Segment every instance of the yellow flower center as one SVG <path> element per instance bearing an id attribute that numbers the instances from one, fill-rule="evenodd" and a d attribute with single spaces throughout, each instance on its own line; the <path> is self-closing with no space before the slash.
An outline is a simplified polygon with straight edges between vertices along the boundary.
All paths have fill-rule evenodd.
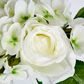
<path id="1" fill-rule="evenodd" d="M 34 41 L 35 45 L 34 46 L 37 51 L 38 52 L 44 55 L 51 55 L 53 53 L 54 47 L 52 46 L 51 39 L 50 37 L 44 34 L 38 34 L 34 37 Z"/>

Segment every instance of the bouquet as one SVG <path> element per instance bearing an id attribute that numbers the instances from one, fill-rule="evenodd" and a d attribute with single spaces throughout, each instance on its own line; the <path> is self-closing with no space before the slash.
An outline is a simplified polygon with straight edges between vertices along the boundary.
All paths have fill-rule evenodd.
<path id="1" fill-rule="evenodd" d="M 72 18 L 72 13 L 70 10 L 70 5 L 71 7 L 69 0 L 0 0 L 0 84 L 14 84 L 14 80 L 29 80 L 31 84 L 80 84 L 84 84 L 84 37 L 83 39 L 84 33 L 84 7 L 80 9 L 78 13 L 73 17 Z"/>

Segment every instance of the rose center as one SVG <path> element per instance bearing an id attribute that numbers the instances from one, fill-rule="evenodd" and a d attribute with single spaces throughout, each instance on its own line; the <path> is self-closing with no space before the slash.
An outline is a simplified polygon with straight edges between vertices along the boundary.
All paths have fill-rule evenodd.
<path id="1" fill-rule="evenodd" d="M 52 52 L 51 45 L 52 47 L 51 42 L 51 41 L 50 37 L 44 34 L 37 34 L 34 39 L 34 44 L 35 42 L 34 48 L 35 46 L 36 51 L 44 55 L 50 55 Z"/>

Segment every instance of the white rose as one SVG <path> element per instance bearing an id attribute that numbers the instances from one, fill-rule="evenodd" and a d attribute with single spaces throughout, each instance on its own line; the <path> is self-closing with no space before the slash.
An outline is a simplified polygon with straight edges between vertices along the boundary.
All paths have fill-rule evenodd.
<path id="1" fill-rule="evenodd" d="M 3 49 L 7 51 L 7 55 L 8 54 L 12 55 L 17 54 L 20 49 L 20 39 L 21 35 L 20 37 L 21 33 L 21 27 L 19 23 L 15 23 L 13 24 L 12 24 L 8 30 L 9 31 L 4 32 L 1 42 Z"/>
<path id="2" fill-rule="evenodd" d="M 27 62 L 27 65 L 31 66 L 33 68 L 34 72 L 40 73 L 41 79 L 43 76 L 43 81 L 44 79 L 48 80 L 48 83 L 51 79 L 52 83 L 53 84 L 54 84 L 67 78 L 71 76 L 73 76 L 74 72 L 75 61 L 75 56 L 71 48 L 69 41 L 66 36 L 62 29 L 58 26 L 47 26 L 42 24 L 34 23 L 34 22 L 33 20 L 31 24 L 31 21 L 29 21 L 25 26 L 24 30 L 23 28 L 22 39 L 22 52 L 21 50 L 22 56 L 21 55 L 22 62 Z M 48 78 L 49 76 L 49 80 Z M 44 84 L 46 84 L 45 82 Z M 37 76 L 36 77 L 37 79 Z"/>

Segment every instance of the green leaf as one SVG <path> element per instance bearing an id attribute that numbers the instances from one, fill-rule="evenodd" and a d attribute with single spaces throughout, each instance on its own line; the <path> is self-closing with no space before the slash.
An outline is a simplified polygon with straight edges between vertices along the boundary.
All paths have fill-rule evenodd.
<path id="1" fill-rule="evenodd" d="M 0 69 L 0 73 L 1 75 L 4 71 L 5 69 L 3 65 Z"/>
<path id="2" fill-rule="evenodd" d="M 67 37 L 70 39 L 70 34 L 72 29 L 70 28 L 63 28 L 64 31 Z"/>
<path id="3" fill-rule="evenodd" d="M 77 61 L 75 69 L 76 70 L 74 76 L 69 78 L 66 80 L 59 83 L 57 84 L 84 84 L 84 63 L 80 61 Z"/>
<path id="4" fill-rule="evenodd" d="M 40 82 L 37 78 L 36 80 L 38 84 L 43 84 L 41 80 Z"/>
<path id="5" fill-rule="evenodd" d="M 79 83 L 75 81 L 75 79 L 71 77 L 72 78 L 69 78 L 66 80 L 62 82 L 61 82 L 57 84 L 79 84 Z"/>
<path id="6" fill-rule="evenodd" d="M 8 58 L 8 65 L 11 66 L 11 67 L 16 65 L 20 63 L 20 58 L 16 58 L 16 55 L 12 56 L 9 55 Z"/>
<path id="7" fill-rule="evenodd" d="M 76 18 L 84 18 L 84 7 L 82 8 L 81 8 L 75 17 Z"/>
<path id="8" fill-rule="evenodd" d="M 0 54 L 0 58 L 6 57 L 5 56 L 5 54 L 1 55 Z"/>

